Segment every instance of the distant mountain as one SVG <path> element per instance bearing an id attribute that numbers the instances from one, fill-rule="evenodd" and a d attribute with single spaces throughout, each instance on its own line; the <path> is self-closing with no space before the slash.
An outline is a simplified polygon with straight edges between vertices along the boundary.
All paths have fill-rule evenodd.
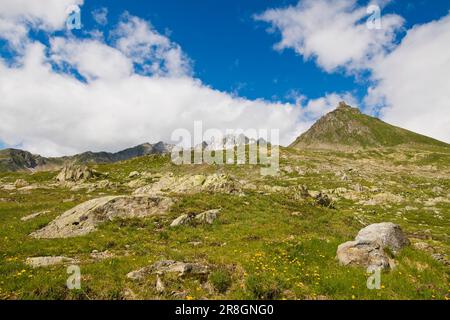
<path id="1" fill-rule="evenodd" d="M 377 118 L 372 117 L 361 113 L 359 109 L 351 107 L 342 101 L 335 110 L 327 114 L 321 118 L 307 131 L 298 137 L 290 146 L 296 148 L 311 149 L 354 150 L 370 148 L 389 147 L 402 145 L 415 146 L 433 146 L 450 147 L 448 144 L 386 123 Z"/>
<path id="2" fill-rule="evenodd" d="M 209 151 L 224 150 L 231 149 L 237 146 L 255 144 L 257 143 L 261 145 L 267 143 L 262 137 L 257 140 L 253 139 L 254 138 L 249 138 L 243 134 L 235 135 L 229 134 L 222 137 L 222 139 L 210 139 L 212 140 L 202 142 L 202 144 L 196 147 L 197 149 L 201 147 L 201 148 Z"/>
<path id="3" fill-rule="evenodd" d="M 115 153 L 103 152 L 86 152 L 72 156 L 48 158 L 33 154 L 29 152 L 17 149 L 8 149 L 0 150 L 0 171 L 48 170 L 57 169 L 67 162 L 87 164 L 88 163 L 112 163 L 126 160 L 137 157 L 154 154 L 160 154 L 169 153 L 174 146 L 163 142 L 159 142 L 155 144 L 146 143 L 130 148 Z"/>

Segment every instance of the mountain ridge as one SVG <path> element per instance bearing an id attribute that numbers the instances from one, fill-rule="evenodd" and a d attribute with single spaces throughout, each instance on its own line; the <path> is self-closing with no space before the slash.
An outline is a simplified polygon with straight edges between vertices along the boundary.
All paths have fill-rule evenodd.
<path id="1" fill-rule="evenodd" d="M 83 164 L 89 164 L 112 163 L 126 160 L 142 156 L 154 154 L 162 154 L 170 152 L 174 146 L 161 141 L 154 144 L 145 143 L 113 153 L 109 152 L 95 152 L 89 151 L 71 156 L 53 157 L 45 157 L 23 150 L 11 148 L 0 150 L 0 171 L 22 171 L 49 170 L 58 169 L 65 164 L 69 162 Z"/>
<path id="2" fill-rule="evenodd" d="M 334 110 L 328 113 L 315 122 L 311 128 L 299 136 L 290 146 L 294 148 L 335 150 L 344 151 L 349 151 L 373 148 L 394 147 L 402 145 L 406 145 L 415 147 L 426 146 L 450 147 L 447 143 L 392 125 L 385 122 L 377 118 L 361 113 L 359 109 L 351 107 L 344 102 L 340 102 L 338 107 Z"/>

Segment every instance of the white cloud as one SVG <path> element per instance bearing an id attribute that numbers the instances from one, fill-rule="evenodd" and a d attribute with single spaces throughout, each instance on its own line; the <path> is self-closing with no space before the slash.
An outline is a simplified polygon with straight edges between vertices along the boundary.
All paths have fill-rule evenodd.
<path id="1" fill-rule="evenodd" d="M 33 43 L 27 47 L 22 67 L 10 67 L 0 64 L 0 94 L 3 98 L 0 108 L 0 112 L 2 120 L 0 124 L 0 138 L 8 145 L 20 145 L 24 148 L 33 152 L 48 155 L 70 154 L 87 150 L 117 150 L 146 141 L 154 142 L 161 140 L 169 141 L 172 130 L 179 127 L 192 130 L 194 120 L 203 120 L 205 128 L 212 127 L 221 129 L 252 128 L 281 128 L 280 133 L 285 144 L 298 132 L 298 123 L 299 109 L 291 105 L 238 98 L 205 86 L 200 81 L 187 77 L 150 77 L 134 74 L 112 79 L 98 79 L 89 83 L 84 83 L 69 75 L 54 72 L 46 58 L 43 44 Z"/>
<path id="2" fill-rule="evenodd" d="M 305 59 L 314 59 L 319 66 L 328 72 L 332 72 L 339 68 L 343 67 L 348 71 L 360 70 L 366 68 L 377 57 L 384 54 L 393 44 L 395 32 L 403 23 L 403 19 L 396 15 L 384 15 L 382 21 L 382 30 L 370 30 L 366 25 L 368 15 L 365 7 L 358 6 L 355 0 L 302 0 L 295 6 L 279 9 L 270 9 L 259 15 L 255 16 L 256 19 L 270 23 L 273 27 L 272 31 L 280 31 L 282 38 L 275 48 L 280 50 L 290 48 L 294 50 Z"/>
<path id="3" fill-rule="evenodd" d="M 390 54 L 373 67 L 373 78 L 378 82 L 370 89 L 366 102 L 370 105 L 386 105 L 381 111 L 382 118 L 387 121 L 417 132 L 431 136 L 450 143 L 450 83 L 449 79 L 450 73 L 450 14 L 440 20 L 417 26 L 409 30 L 399 46 Z"/>
<path id="4" fill-rule="evenodd" d="M 61 37 L 49 36 L 49 46 L 27 37 L 22 50 L 16 53 L 14 65 L 0 59 L 0 119 L 0 140 L 9 146 L 17 146 L 42 155 L 64 155 L 87 151 L 115 151 L 144 142 L 169 141 L 173 130 L 179 128 L 193 129 L 194 120 L 202 120 L 205 128 L 232 129 L 280 129 L 281 143 L 285 145 L 290 143 L 318 117 L 329 109 L 342 98 L 330 93 L 326 98 L 308 102 L 305 98 L 294 104 L 245 99 L 207 86 L 190 75 L 190 62 L 178 45 L 152 28 L 150 24 L 136 17 L 125 15 L 112 35 L 113 45 L 108 45 L 98 36 L 81 39 L 68 35 Z M 54 23 L 42 17 L 42 25 L 53 25 L 56 29 L 64 20 Z M 76 74 L 83 76 L 86 81 L 81 81 Z"/>
<path id="5" fill-rule="evenodd" d="M 97 9 L 92 12 L 92 15 L 94 19 L 98 24 L 102 25 L 106 25 L 108 21 L 107 17 L 108 15 L 108 10 L 106 7 L 102 7 Z"/>
<path id="6" fill-rule="evenodd" d="M 100 78 L 106 80 L 112 80 L 119 79 L 130 76 L 133 71 L 133 65 L 131 61 L 119 51 L 97 40 L 87 40 L 69 39 L 61 37 L 57 37 L 50 40 L 51 46 L 51 59 L 62 67 L 66 63 L 74 68 L 85 78 L 90 81 Z"/>
<path id="7" fill-rule="evenodd" d="M 417 26 L 409 30 L 399 45 L 395 44 L 396 33 L 403 24 L 403 18 L 397 15 L 382 15 L 382 30 L 371 30 L 366 27 L 366 7 L 359 6 L 355 0 L 302 0 L 298 5 L 280 9 L 270 9 L 255 18 L 269 22 L 275 30 L 279 30 L 283 39 L 276 45 L 277 49 L 291 48 L 306 59 L 314 59 L 319 67 L 328 72 L 336 72 L 342 68 L 347 72 L 358 75 L 362 71 L 366 70 L 370 72 L 369 79 L 372 83 L 364 102 L 363 108 L 367 111 L 380 109 L 380 117 L 388 122 L 450 143 L 450 119 L 447 115 L 450 107 L 450 83 L 448 79 L 450 72 L 450 61 L 448 57 L 450 50 L 450 14 L 440 20 Z M 382 6 L 391 1 L 383 1 Z"/>
<path id="8" fill-rule="evenodd" d="M 27 35 L 29 28 L 39 29 L 47 31 L 52 31 L 62 29 L 67 18 L 67 8 L 74 5 L 82 5 L 85 0 L 2 0 L 0 4 L 0 37 L 9 41 L 10 45 L 19 50 L 22 49 L 22 44 L 27 41 Z"/>
<path id="9" fill-rule="evenodd" d="M 122 20 L 117 28 L 112 34 L 116 37 L 115 46 L 135 63 L 141 67 L 144 74 L 152 74 L 176 76 L 188 74 L 191 72 L 190 62 L 178 45 L 170 41 L 170 39 L 160 34 L 147 22 L 136 17 L 124 14 Z"/>

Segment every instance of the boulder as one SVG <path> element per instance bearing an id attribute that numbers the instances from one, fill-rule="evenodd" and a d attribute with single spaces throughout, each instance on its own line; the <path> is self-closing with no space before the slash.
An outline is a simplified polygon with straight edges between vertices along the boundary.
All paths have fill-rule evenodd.
<path id="1" fill-rule="evenodd" d="M 211 224 L 217 219 L 218 214 L 220 211 L 220 209 L 213 209 L 215 210 L 211 210 L 203 212 L 195 216 L 195 220 L 200 223 Z"/>
<path id="2" fill-rule="evenodd" d="M 56 177 L 56 179 L 59 183 L 72 182 L 76 182 L 85 181 L 96 177 L 101 174 L 95 171 L 96 170 L 91 169 L 84 165 L 69 164 L 64 166 Z"/>
<path id="3" fill-rule="evenodd" d="M 346 242 L 338 246 L 337 253 L 337 258 L 342 265 L 352 265 L 365 266 L 370 273 L 376 269 L 388 269 L 395 267 L 395 261 L 386 253 L 385 248 L 389 248 L 394 255 L 398 253 L 402 248 L 410 243 L 399 226 L 392 223 L 379 223 L 370 225 L 360 231 L 354 241 Z"/>
<path id="4" fill-rule="evenodd" d="M 355 239 L 355 241 L 362 243 L 367 242 L 374 243 L 378 243 L 384 248 L 388 247 L 395 254 L 399 252 L 402 248 L 410 244 L 409 240 L 408 240 L 403 232 L 399 226 L 393 223 L 388 222 L 379 223 L 370 225 L 360 230 Z"/>
<path id="5" fill-rule="evenodd" d="M 78 261 L 74 259 L 62 256 L 45 256 L 41 257 L 35 257 L 27 258 L 25 262 L 25 263 L 33 268 L 44 267 L 55 265 L 64 264 L 73 264 L 78 263 Z"/>
<path id="6" fill-rule="evenodd" d="M 17 188 L 22 188 L 30 185 L 29 184 L 29 183 L 23 179 L 17 179 L 14 184 L 14 187 Z"/>
<path id="7" fill-rule="evenodd" d="M 175 227 L 183 225 L 186 225 L 192 222 L 193 221 L 193 217 L 192 215 L 184 214 L 172 221 L 172 224 L 171 222 L 170 227 Z"/>
<path id="8" fill-rule="evenodd" d="M 355 265 L 362 266 L 366 267 L 368 272 L 372 272 L 376 269 L 387 269 L 393 266 L 393 262 L 385 253 L 380 245 L 376 243 L 367 242 L 367 243 L 355 241 L 350 241 L 342 244 L 338 246 L 337 253 L 337 258 L 341 264 L 345 266 L 350 265 Z"/>
<path id="9" fill-rule="evenodd" d="M 218 192 L 227 193 L 232 193 L 237 192 L 240 188 L 239 183 L 230 177 L 224 174 L 200 175 L 190 175 L 177 177 L 172 174 L 168 174 L 161 177 L 158 181 L 146 186 L 136 189 L 133 194 L 144 194 L 161 195 L 169 192 L 178 193 Z"/>
<path id="10" fill-rule="evenodd" d="M 205 265 L 197 263 L 191 263 L 179 262 L 171 260 L 163 260 L 157 262 L 150 266 L 145 267 L 127 274 L 127 278 L 134 280 L 141 280 L 146 278 L 149 274 L 153 274 L 162 275 L 168 273 L 175 273 L 179 276 L 187 276 L 194 275 L 201 276 L 209 274 L 209 267 Z"/>
<path id="11" fill-rule="evenodd" d="M 87 234 L 95 230 L 98 225 L 104 222 L 113 220 L 115 218 L 140 218 L 155 215 L 165 214 L 173 202 L 171 199 L 163 197 L 147 196 L 107 196 L 101 198 L 90 200 L 79 205 L 67 211 L 48 224 L 47 226 L 30 234 L 33 238 L 65 238 L 79 236 Z"/>
<path id="12" fill-rule="evenodd" d="M 214 210 L 210 210 L 197 214 L 198 215 L 192 214 L 184 214 L 180 216 L 171 222 L 170 227 L 176 227 L 181 225 L 185 225 L 194 223 L 205 224 L 212 224 L 217 218 L 218 214 L 220 211 L 220 209 L 212 209 Z"/>
<path id="13" fill-rule="evenodd" d="M 136 178 L 140 176 L 140 173 L 136 171 L 134 171 L 130 173 L 128 177 L 129 178 L 134 179 L 132 178 Z"/>

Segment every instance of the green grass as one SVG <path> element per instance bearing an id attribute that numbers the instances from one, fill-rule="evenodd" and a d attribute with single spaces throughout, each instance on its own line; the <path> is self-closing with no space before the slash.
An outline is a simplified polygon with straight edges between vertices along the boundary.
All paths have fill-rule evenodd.
<path id="1" fill-rule="evenodd" d="M 340 266 L 335 258 L 337 246 L 343 242 L 351 240 L 362 227 L 361 220 L 367 223 L 390 221 L 400 224 L 409 237 L 432 244 L 440 252 L 449 254 L 450 209 L 448 203 L 439 203 L 434 206 L 438 214 L 428 210 L 423 201 L 436 196 L 431 189 L 436 185 L 442 186 L 445 195 L 449 193 L 449 177 L 446 170 L 439 174 L 419 173 L 420 165 L 414 157 L 405 157 L 405 164 L 413 167 L 395 174 L 357 163 L 363 158 L 382 164 L 392 153 L 382 151 L 366 154 L 316 153 L 282 149 L 282 165 L 299 166 L 307 170 L 303 176 L 295 173 L 286 176 L 262 178 L 257 166 L 213 166 L 197 165 L 175 166 L 164 156 L 143 157 L 119 163 L 94 166 L 98 170 L 108 174 L 108 180 L 122 184 L 116 189 L 96 190 L 90 193 L 59 187 L 24 192 L 0 190 L 0 299 L 122 299 L 131 297 L 127 292 L 133 292 L 134 297 L 146 299 L 177 299 L 175 292 L 189 299 L 444 299 L 449 296 L 449 268 L 431 257 L 429 253 L 420 251 L 412 247 L 406 248 L 397 258 L 397 269 L 382 273 L 382 290 L 368 290 L 366 284 L 368 276 L 363 268 Z M 181 174 L 213 173 L 219 171 L 253 182 L 259 189 L 254 191 L 246 191 L 244 195 L 208 194 L 174 195 L 175 204 L 166 215 L 151 217 L 144 219 L 115 220 L 99 226 L 98 230 L 85 236 L 67 239 L 35 240 L 27 235 L 44 226 L 63 212 L 82 202 L 106 194 L 128 194 L 132 192 L 125 184 L 131 180 L 127 177 L 131 171 Z M 402 195 L 405 199 L 404 203 L 373 206 L 362 206 L 356 201 L 339 198 L 334 209 L 318 206 L 311 200 L 300 200 L 288 192 L 266 193 L 259 190 L 264 185 L 290 188 L 305 184 L 311 190 L 331 189 L 345 187 L 350 190 L 355 183 L 370 187 L 381 186 L 382 190 Z M 168 275 L 161 278 L 167 288 L 163 294 L 156 292 L 154 274 L 142 281 L 130 281 L 125 274 L 162 259 L 204 263 L 213 269 L 208 278 L 189 277 L 181 279 Z M 82 276 L 80 290 L 70 290 L 65 286 L 68 275 L 64 266 L 32 269 L 23 264 L 28 256 L 63 255 L 79 259 Z M 199 212 L 218 208 L 222 209 L 217 220 L 211 225 L 183 226 L 169 229 L 170 222 L 181 214 Z M 1 173 L 0 178 L 3 183 L 11 183 L 20 177 L 30 183 L 49 184 L 57 173 L 43 172 L 34 174 L 18 173 Z M 113 252 L 114 258 L 98 261 L 89 258 L 92 250 Z M 51 210 L 46 214 L 26 222 L 20 221 L 21 217 L 41 210 Z M 350 180 L 343 181 L 334 171 L 345 171 L 350 162 L 356 169 L 348 173 Z M 422 158 L 433 163 L 435 155 L 431 154 Z M 417 207 L 413 212 L 404 210 L 407 205 Z M 372 194 L 366 190 L 362 196 L 370 198 Z"/>

